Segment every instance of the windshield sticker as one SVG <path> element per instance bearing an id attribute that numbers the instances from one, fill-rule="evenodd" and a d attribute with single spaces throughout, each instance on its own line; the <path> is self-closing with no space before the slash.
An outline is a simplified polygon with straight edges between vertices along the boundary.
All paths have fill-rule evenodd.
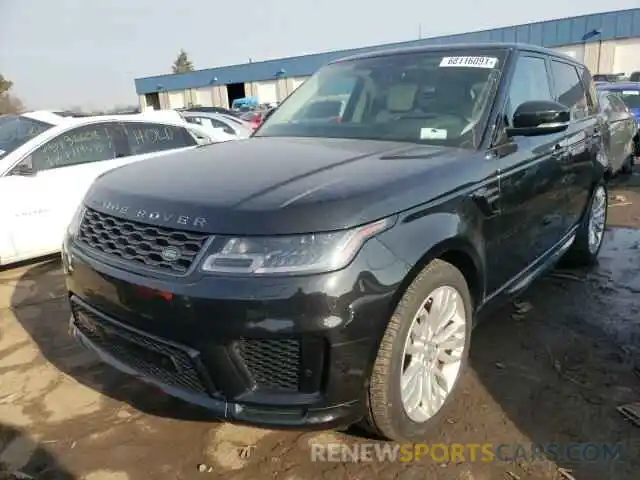
<path id="1" fill-rule="evenodd" d="M 632 90 L 630 91 L 626 90 L 622 92 L 624 96 L 625 95 L 640 95 L 640 90 Z"/>
<path id="2" fill-rule="evenodd" d="M 447 140 L 447 129 L 425 128 L 420 128 L 420 139 L 441 140 Z"/>
<path id="3" fill-rule="evenodd" d="M 443 57 L 440 63 L 440 67 L 464 67 L 485 68 L 490 69 L 495 68 L 498 61 L 497 57 L 471 56 L 459 56 L 457 57 Z"/>

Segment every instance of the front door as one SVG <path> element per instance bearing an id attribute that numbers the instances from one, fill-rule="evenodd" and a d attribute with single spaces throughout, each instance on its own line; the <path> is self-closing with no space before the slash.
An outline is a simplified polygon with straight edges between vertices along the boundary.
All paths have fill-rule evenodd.
<path id="1" fill-rule="evenodd" d="M 503 145 L 495 151 L 502 152 L 498 157 L 499 169 L 501 222 L 500 235 L 501 252 L 500 267 L 496 274 L 496 282 L 500 285 L 505 285 L 524 271 L 560 241 L 566 229 L 565 192 L 561 181 L 562 175 L 561 162 L 566 152 L 562 133 L 529 137 L 522 136 L 510 138 L 503 137 Z M 515 70 L 510 85 L 504 120 L 507 126 L 512 125 L 513 115 L 518 106 L 527 101 L 552 100 L 552 90 L 545 57 L 522 52 L 515 63 Z"/>
<path id="2" fill-rule="evenodd" d="M 118 151 L 117 144 L 113 137 L 113 131 L 104 123 L 85 125 L 71 129 L 53 138 L 30 153 L 19 165 L 28 165 L 33 173 L 29 175 L 12 175 L 13 187 L 20 189 L 20 206 L 16 209 L 10 235 L 18 256 L 23 259 L 57 251 L 60 247 L 65 229 L 91 183 L 101 171 L 101 164 L 124 154 Z M 13 170 L 19 173 L 19 166 Z"/>

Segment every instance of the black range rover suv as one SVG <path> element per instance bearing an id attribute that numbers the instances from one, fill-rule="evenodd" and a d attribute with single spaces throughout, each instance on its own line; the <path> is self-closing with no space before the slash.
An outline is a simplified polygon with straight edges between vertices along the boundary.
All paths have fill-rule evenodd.
<path id="1" fill-rule="evenodd" d="M 156 385 L 170 394 L 212 410 L 225 419 L 275 427 L 337 427 L 360 421 L 386 438 L 413 441 L 423 438 L 455 391 L 468 354 L 472 327 L 493 305 L 518 292 L 561 258 L 578 265 L 594 263 L 603 239 L 608 205 L 594 88 L 586 67 L 551 50 L 516 44 L 473 44 L 379 52 L 345 59 L 323 67 L 292 94 L 249 140 L 218 144 L 112 170 L 95 181 L 69 227 L 62 251 L 72 313 L 71 332 L 111 365 Z M 307 108 L 323 101 L 323 108 Z"/>

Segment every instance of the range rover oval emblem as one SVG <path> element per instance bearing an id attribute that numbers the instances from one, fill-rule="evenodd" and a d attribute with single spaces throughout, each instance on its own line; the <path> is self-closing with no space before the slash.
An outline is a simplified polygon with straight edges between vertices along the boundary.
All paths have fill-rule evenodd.
<path id="1" fill-rule="evenodd" d="M 161 256 L 165 261 L 172 262 L 180 258 L 181 254 L 180 250 L 178 248 L 171 246 L 164 248 L 161 252 Z"/>

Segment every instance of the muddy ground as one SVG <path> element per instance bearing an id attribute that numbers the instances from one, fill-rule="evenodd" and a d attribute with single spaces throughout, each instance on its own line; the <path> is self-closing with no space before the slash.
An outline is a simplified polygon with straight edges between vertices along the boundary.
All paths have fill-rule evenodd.
<path id="1" fill-rule="evenodd" d="M 0 460 L 6 469 L 19 470 L 36 478 L 97 480 L 223 478 L 332 479 L 531 479 L 568 478 L 563 471 L 577 479 L 636 479 L 640 470 L 640 429 L 615 410 L 621 404 L 640 400 L 640 380 L 633 368 L 640 355 L 640 229 L 640 194 L 640 172 L 630 179 L 613 181 L 606 242 L 599 266 L 589 271 L 558 271 L 536 282 L 521 299 L 533 307 L 523 315 L 515 315 L 512 305 L 476 329 L 471 350 L 471 368 L 463 381 L 461 394 L 448 410 L 439 435 L 428 442 L 539 444 L 580 442 L 624 444 L 628 451 L 617 460 L 572 463 L 554 459 L 510 462 L 436 462 L 427 459 L 409 464 L 390 462 L 347 463 L 311 462 L 310 443 L 340 442 L 349 444 L 368 441 L 356 432 L 281 432 L 217 423 L 202 411 L 172 399 L 97 362 L 93 356 L 74 343 L 67 335 L 68 308 L 59 264 L 54 259 L 0 272 Z M 251 444 L 257 447 L 248 457 L 239 456 L 236 448 Z M 211 472 L 198 472 L 202 463 Z"/>

